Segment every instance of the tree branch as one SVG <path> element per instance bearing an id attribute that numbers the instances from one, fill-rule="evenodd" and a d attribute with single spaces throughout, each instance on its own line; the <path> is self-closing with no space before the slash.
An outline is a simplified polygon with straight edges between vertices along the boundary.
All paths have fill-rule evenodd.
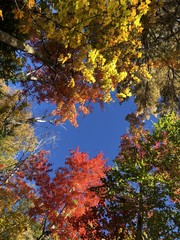
<path id="1" fill-rule="evenodd" d="M 28 44 L 19 40 L 16 38 L 5 32 L 1 30 L 0 31 L 0 41 L 3 42 L 8 45 L 22 51 L 34 56 L 38 58 L 39 60 L 48 65 L 50 65 L 50 63 L 49 59 L 45 58 L 43 55 L 38 52 L 32 47 Z"/>
<path id="2" fill-rule="evenodd" d="M 13 37 L 9 34 L 1 30 L 0 31 L 0 41 L 1 41 L 10 46 L 18 49 L 22 51 L 32 55 L 36 55 L 37 54 L 34 49 L 34 48 L 27 44 L 22 42 L 19 40 Z"/>

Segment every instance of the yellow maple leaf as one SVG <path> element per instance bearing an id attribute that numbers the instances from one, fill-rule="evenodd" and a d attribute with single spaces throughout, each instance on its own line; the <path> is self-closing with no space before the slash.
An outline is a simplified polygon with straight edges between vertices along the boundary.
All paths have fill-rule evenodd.
<path id="1" fill-rule="evenodd" d="M 24 12 L 22 10 L 18 9 L 14 9 L 13 12 L 15 20 L 16 19 L 22 19 L 24 15 Z"/>

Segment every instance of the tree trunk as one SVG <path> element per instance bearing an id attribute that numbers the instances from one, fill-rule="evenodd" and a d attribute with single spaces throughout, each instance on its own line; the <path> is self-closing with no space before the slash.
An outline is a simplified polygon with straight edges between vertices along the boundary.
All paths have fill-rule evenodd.
<path id="1" fill-rule="evenodd" d="M 137 229 L 136 236 L 135 240 L 142 240 L 142 216 L 140 212 L 138 215 Z"/>
<path id="2" fill-rule="evenodd" d="M 25 43 L 24 43 L 17 39 L 13 37 L 9 34 L 1 30 L 0 31 L 0 41 L 1 41 L 8 45 L 27 53 L 32 55 L 36 55 L 36 53 L 34 49 L 35 48 L 33 48 L 29 45 Z"/>
<path id="3" fill-rule="evenodd" d="M 48 65 L 50 65 L 50 60 L 46 58 L 41 54 L 38 52 L 32 47 L 28 44 L 19 40 L 7 33 L 1 30 L 0 31 L 0 41 L 3 42 L 8 45 L 17 49 L 18 50 L 20 50 L 36 57 L 45 64 Z"/>

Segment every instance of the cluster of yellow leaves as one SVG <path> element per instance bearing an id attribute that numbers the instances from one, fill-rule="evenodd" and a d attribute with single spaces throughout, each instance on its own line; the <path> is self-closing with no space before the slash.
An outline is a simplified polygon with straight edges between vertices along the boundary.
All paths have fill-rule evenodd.
<path id="1" fill-rule="evenodd" d="M 36 143 L 36 139 L 34 136 L 34 130 L 29 124 L 25 122 L 25 119 L 29 118 L 31 115 L 27 108 L 27 104 L 20 100 L 22 94 L 18 91 L 11 93 L 9 88 L 2 82 L 0 82 L 0 164 L 5 167 L 11 166 L 16 160 L 16 154 L 20 151 L 32 151 Z"/>
<path id="2" fill-rule="evenodd" d="M 5 239 L 24 240 L 28 235 L 28 239 L 33 239 L 33 232 L 31 229 L 32 224 L 30 219 L 27 213 L 30 206 L 30 201 L 28 197 L 26 199 L 20 194 L 29 194 L 29 189 L 30 189 L 28 185 L 24 187 L 19 184 L 22 184 L 21 179 L 18 183 L 14 183 L 11 170 L 13 170 L 18 160 L 18 153 L 22 154 L 33 151 L 35 146 L 37 142 L 35 137 L 33 128 L 29 124 L 24 121 L 32 116 L 28 109 L 27 103 L 22 100 L 20 91 L 13 91 L 0 79 L 0 169 L 1 177 L 5 176 L 6 181 L 6 176 L 10 178 L 4 183 L 9 185 L 5 186 L 7 185 L 0 186 L 0 232 L 0 239 Z M 22 186 L 22 190 L 20 190 Z"/>
<path id="3" fill-rule="evenodd" d="M 65 1 L 52 1 L 38 2 L 34 5 L 34 1 L 28 1 L 29 7 L 36 7 L 36 11 L 30 11 L 28 7 L 21 10 L 16 8 L 15 18 L 20 19 L 19 24 L 19 28 L 20 32 L 32 35 L 33 39 L 41 39 L 43 35 L 44 46 L 38 48 L 45 56 L 49 52 L 52 59 L 52 63 L 59 64 L 60 68 L 56 68 L 57 73 L 56 76 L 63 79 L 62 87 L 57 83 L 57 89 L 63 89 L 65 95 L 61 97 L 61 92 L 57 99 L 50 100 L 58 105 L 56 113 L 60 113 L 63 107 L 63 114 L 67 111 L 66 116 L 62 118 L 72 120 L 77 114 L 75 103 L 83 106 L 86 101 L 91 101 L 108 102 L 112 101 L 112 92 L 116 91 L 117 86 L 122 83 L 127 79 L 132 79 L 131 84 L 124 87 L 121 92 L 116 95 L 120 101 L 131 96 L 131 89 L 132 85 L 140 81 L 137 74 L 138 68 L 134 61 L 142 57 L 140 37 L 142 33 L 141 18 L 149 9 L 150 0 L 142 0 L 138 1 L 134 0 L 110 0 L 106 1 L 102 0 L 77 0 L 73 1 L 69 0 Z M 82 91 L 82 86 L 85 88 L 86 94 Z M 59 105 L 63 106 L 60 109 Z"/>
<path id="4" fill-rule="evenodd" d="M 0 239 L 5 239 L 12 240 L 10 239 L 19 240 L 23 240 L 29 238 L 27 239 L 32 240 L 34 239 L 33 234 L 34 236 L 35 225 L 34 223 L 29 216 L 28 213 L 29 210 L 32 205 L 32 193 L 30 196 L 31 188 L 27 185 L 23 185 L 24 183 L 19 179 L 20 181 L 11 178 L 8 183 L 5 184 L 7 185 L 0 186 L 0 196 L 1 194 L 0 203 Z M 37 229 L 38 231 L 38 227 L 37 225 Z"/>
<path id="5" fill-rule="evenodd" d="M 91 84 L 95 83 L 97 84 L 98 83 L 100 89 L 104 92 L 103 99 L 100 99 L 105 102 L 109 102 L 113 100 L 111 97 L 110 92 L 115 91 L 117 85 L 126 78 L 128 72 L 124 71 L 118 71 L 117 68 L 117 64 L 118 58 L 116 57 L 109 62 L 107 62 L 107 61 L 103 55 L 98 50 L 94 49 L 89 52 L 88 57 L 88 61 L 86 62 L 82 68 L 82 72 L 84 77 L 84 80 Z"/>
<path id="6" fill-rule="evenodd" d="M 29 238 L 27 239 L 33 239 L 32 232 L 32 231 L 30 228 L 30 219 L 25 213 L 24 215 L 20 206 L 19 209 L 15 210 L 11 209 L 13 208 L 13 196 L 6 196 L 6 198 L 4 202 L 1 201 L 2 206 L 4 206 L 4 208 L 0 209 L 1 218 L 0 221 L 0 238 L 3 239 L 7 239 L 22 240 L 26 239 L 27 235 Z M 9 203 L 7 206 L 7 202 Z M 11 203 L 9 202 L 12 201 Z"/>
<path id="7" fill-rule="evenodd" d="M 121 102 L 122 102 L 124 98 L 125 100 L 126 98 L 132 96 L 132 94 L 130 90 L 130 88 L 126 88 L 124 89 L 123 89 L 121 93 L 117 93 L 116 96 L 120 101 Z"/>
<path id="8" fill-rule="evenodd" d="M 19 19 L 19 20 L 23 18 L 26 13 L 27 10 L 33 8 L 35 4 L 35 0 L 30 0 L 26 1 L 26 5 L 25 3 L 21 8 L 18 4 L 18 0 L 16 3 L 16 7 L 13 11 L 14 17 L 15 19 Z"/>

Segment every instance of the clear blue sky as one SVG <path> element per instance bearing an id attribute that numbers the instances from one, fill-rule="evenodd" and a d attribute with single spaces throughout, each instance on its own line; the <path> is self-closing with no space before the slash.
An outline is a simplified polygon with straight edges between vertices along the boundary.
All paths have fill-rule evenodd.
<path id="1" fill-rule="evenodd" d="M 120 140 L 120 136 L 125 133 L 126 133 L 129 125 L 125 118 L 128 113 L 135 111 L 135 106 L 132 99 L 129 100 L 121 105 L 117 102 L 106 104 L 104 111 L 100 108 L 98 104 L 94 105 L 94 110 L 92 114 L 86 115 L 85 117 L 79 116 L 78 121 L 79 127 L 75 128 L 69 123 L 67 122 L 62 126 L 60 125 L 56 127 L 50 124 L 39 124 L 36 129 L 37 134 L 40 135 L 46 133 L 51 138 L 52 136 L 52 141 L 50 140 L 47 145 L 46 149 L 51 149 L 50 160 L 54 165 L 54 168 L 64 164 L 65 158 L 69 155 L 69 151 L 79 147 L 80 151 L 89 153 L 88 154 L 92 157 L 96 156 L 99 152 L 104 152 L 104 157 L 108 159 L 108 164 L 111 164 L 111 160 L 112 160 L 117 156 Z M 39 108 L 36 104 L 33 110 L 34 110 L 38 117 Z M 42 108 L 42 112 L 47 105 Z"/>

